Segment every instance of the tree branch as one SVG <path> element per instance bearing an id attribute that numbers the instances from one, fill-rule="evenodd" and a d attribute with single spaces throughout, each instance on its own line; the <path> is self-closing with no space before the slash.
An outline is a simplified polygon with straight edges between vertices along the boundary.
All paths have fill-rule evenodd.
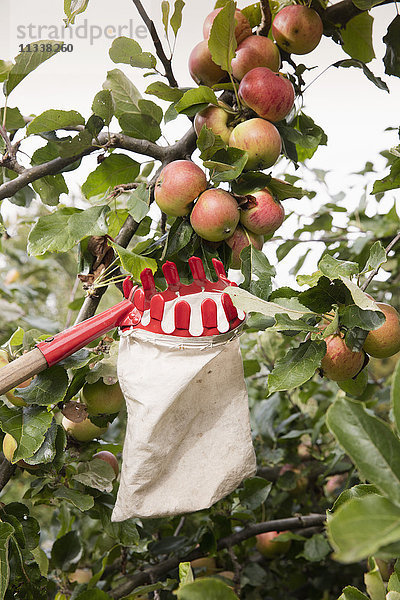
<path id="1" fill-rule="evenodd" d="M 368 286 L 379 271 L 380 270 L 380 266 L 377 267 L 377 268 L 372 271 L 367 279 L 363 284 L 361 287 L 361 291 L 365 291 Z M 386 256 L 390 252 L 395 245 L 400 239 L 400 231 L 395 237 L 388 245 L 385 249 Z"/>
<path id="2" fill-rule="evenodd" d="M 269 31 L 271 27 L 272 19 L 271 9 L 270 7 L 269 0 L 261 0 L 260 5 L 262 17 L 261 23 L 257 29 L 257 35 L 268 36 Z"/>
<path id="3" fill-rule="evenodd" d="M 176 80 L 172 71 L 171 59 L 168 59 L 166 55 L 162 46 L 161 41 L 156 30 L 154 23 L 149 17 L 145 9 L 142 4 L 141 0 L 132 0 L 137 9 L 145 24 L 148 29 L 153 41 L 157 55 L 164 67 L 165 71 L 165 75 L 171 87 L 178 87 L 178 84 Z"/>
<path id="4" fill-rule="evenodd" d="M 339 2 L 328 7 L 323 11 L 320 14 L 324 23 L 344 26 L 354 17 L 365 11 L 359 9 L 353 4 L 352 0 L 343 0 Z"/>
<path id="5" fill-rule="evenodd" d="M 281 532 L 287 530 L 296 530 L 319 526 L 322 527 L 326 519 L 325 514 L 313 514 L 306 516 L 299 516 L 253 524 L 220 540 L 217 545 L 217 551 L 229 548 L 261 533 L 273 531 Z M 170 571 L 178 567 L 180 562 L 189 562 L 198 558 L 205 556 L 204 552 L 197 548 L 184 557 L 171 557 L 157 564 L 137 573 L 109 593 L 111 597 L 117 600 L 132 592 L 137 587 L 150 582 L 153 580 L 157 581 L 161 579 Z"/>
<path id="6" fill-rule="evenodd" d="M 9 462 L 2 456 L 2 459 L 0 459 L 0 491 L 2 491 L 5 486 L 8 482 L 14 473 L 16 468 L 16 465 L 14 465 Z"/>

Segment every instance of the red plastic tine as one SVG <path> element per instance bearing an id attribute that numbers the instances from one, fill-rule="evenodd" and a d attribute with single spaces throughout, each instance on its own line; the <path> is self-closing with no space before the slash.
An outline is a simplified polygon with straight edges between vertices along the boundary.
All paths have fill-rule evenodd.
<path id="1" fill-rule="evenodd" d="M 123 284 L 123 293 L 125 298 L 128 299 L 130 298 L 134 285 L 132 281 L 130 276 L 128 276 L 124 279 Z"/>
<path id="2" fill-rule="evenodd" d="M 219 259 L 213 258 L 212 261 L 215 271 L 219 278 L 223 278 L 226 280 L 227 275 L 226 274 L 223 264 Z"/>
<path id="3" fill-rule="evenodd" d="M 139 288 L 134 293 L 133 299 L 135 307 L 142 313 L 145 309 L 145 298 L 143 290 Z"/>
<path id="4" fill-rule="evenodd" d="M 170 261 L 168 261 L 162 266 L 162 270 L 169 289 L 174 292 L 179 291 L 181 284 L 176 264 Z"/>
<path id="5" fill-rule="evenodd" d="M 161 294 L 157 294 L 152 297 L 152 298 L 150 302 L 150 317 L 159 321 L 161 321 L 163 317 L 164 311 L 165 300 Z"/>
<path id="6" fill-rule="evenodd" d="M 174 313 L 175 317 L 175 325 L 176 329 L 185 330 L 189 330 L 191 309 L 190 305 L 186 301 L 182 300 L 175 305 Z"/>
<path id="7" fill-rule="evenodd" d="M 233 304 L 231 297 L 227 294 L 226 293 L 222 293 L 221 298 L 221 302 L 228 321 L 232 321 L 232 320 L 237 318 L 238 315 L 237 310 Z"/>
<path id="8" fill-rule="evenodd" d="M 152 271 L 150 268 L 146 268 L 141 272 L 140 277 L 145 295 L 145 298 L 148 302 L 156 292 L 156 288 Z"/>
<path id="9" fill-rule="evenodd" d="M 201 305 L 201 310 L 203 325 L 206 328 L 217 328 L 217 306 L 214 300 L 210 298 L 206 298 Z"/>
<path id="10" fill-rule="evenodd" d="M 194 282 L 204 288 L 206 281 L 207 281 L 202 260 L 198 257 L 192 256 L 188 261 L 189 265 L 193 278 Z"/>

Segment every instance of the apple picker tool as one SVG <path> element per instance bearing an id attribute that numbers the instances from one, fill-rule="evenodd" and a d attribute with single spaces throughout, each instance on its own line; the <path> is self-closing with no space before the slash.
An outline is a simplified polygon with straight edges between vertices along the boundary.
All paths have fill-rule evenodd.
<path id="1" fill-rule="evenodd" d="M 166 291 L 157 292 L 151 270 L 146 268 L 141 274 L 142 287 L 134 286 L 128 277 L 124 283 L 124 300 L 112 308 L 42 342 L 33 350 L 0 370 L 0 394 L 33 375 L 56 363 L 112 328 L 119 327 L 120 343 L 118 362 L 118 379 L 126 401 L 128 415 L 120 485 L 112 519 L 119 522 L 134 516 L 145 518 L 175 515 L 207 508 L 236 488 L 242 480 L 255 473 L 255 459 L 250 430 L 247 395 L 238 340 L 245 315 L 233 306 L 231 298 L 224 290 L 230 285 L 221 262 L 213 258 L 213 263 L 218 279 L 215 283 L 207 280 L 201 258 L 193 257 L 188 260 L 194 281 L 188 285 L 182 284 L 175 264 L 167 261 L 162 268 L 167 285 Z"/>

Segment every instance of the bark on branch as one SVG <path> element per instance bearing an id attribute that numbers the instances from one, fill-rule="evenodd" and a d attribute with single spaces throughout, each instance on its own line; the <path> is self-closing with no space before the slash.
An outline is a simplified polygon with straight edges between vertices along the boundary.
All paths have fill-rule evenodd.
<path id="1" fill-rule="evenodd" d="M 299 516 L 253 524 L 220 540 L 216 546 L 218 551 L 229 548 L 261 533 L 273 531 L 300 530 L 312 527 L 322 527 L 326 519 L 325 514 L 313 514 L 305 516 Z M 117 600 L 132 592 L 138 586 L 162 579 L 172 570 L 178 567 L 179 563 L 191 561 L 204 556 L 204 552 L 199 549 L 195 549 L 186 556 L 176 557 L 169 558 L 157 564 L 137 573 L 109 593 L 111 597 Z"/>

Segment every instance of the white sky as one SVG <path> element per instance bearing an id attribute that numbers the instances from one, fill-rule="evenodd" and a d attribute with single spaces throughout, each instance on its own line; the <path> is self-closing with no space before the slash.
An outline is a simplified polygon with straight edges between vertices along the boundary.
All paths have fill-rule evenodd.
<path id="1" fill-rule="evenodd" d="M 382 39 L 390 22 L 396 15 L 394 4 L 373 9 L 376 59 L 369 64 L 373 72 L 384 79 L 390 88 L 390 94 L 380 90 L 367 80 L 360 69 L 331 69 L 315 82 L 305 94 L 305 110 L 328 134 L 328 146 L 320 148 L 309 165 L 332 171 L 329 181 L 335 193 L 343 189 L 346 174 L 361 170 L 367 160 L 375 160 L 379 152 L 399 143 L 396 131 L 385 132 L 385 127 L 399 127 L 400 78 L 385 76 L 382 61 L 385 49 Z M 131 0 L 90 0 L 88 10 L 77 17 L 72 43 L 73 52 L 60 54 L 43 64 L 11 93 L 9 107 L 18 106 L 23 114 L 38 114 L 47 109 L 74 109 L 80 111 L 86 119 L 91 114 L 90 107 L 94 96 L 100 90 L 108 70 L 121 67 L 141 91 L 154 79 L 150 77 L 143 79 L 141 70 L 114 64 L 107 54 L 112 41 L 106 37 L 119 27 L 127 26 L 144 50 L 153 50 L 149 35 L 143 36 L 142 22 Z M 19 51 L 19 44 L 29 42 L 29 28 L 34 37 L 38 35 L 38 27 L 42 26 L 42 37 L 46 37 L 46 27 L 57 27 L 62 35 L 63 23 L 63 0 L 2 0 L 2 21 L 0 25 L 0 59 L 11 60 Z M 202 39 L 202 24 L 205 17 L 213 8 L 215 0 L 187 0 L 184 12 L 183 29 L 179 32 L 174 61 L 174 71 L 179 84 L 183 86 L 193 85 L 186 65 L 191 48 Z M 347 56 L 331 39 L 325 38 L 313 53 L 300 58 L 308 66 L 318 66 L 305 78 L 309 82 L 328 65 Z M 82 169 L 67 175 L 70 188 L 76 192 L 96 163 L 94 157 L 85 158 Z M 188 126 L 187 120 L 183 117 L 167 126 L 166 137 L 170 143 L 179 138 Z M 157 0 L 144 0 L 144 5 L 162 32 L 160 24 L 161 3 Z M 319 205 L 317 200 L 311 203 L 302 200 L 301 210 L 309 214 Z M 282 229 L 290 238 L 290 223 Z M 238 6 L 243 7 L 252 2 L 239 0 Z M 358 198 L 352 197 L 348 202 L 356 203 Z M 379 210 L 385 210 L 387 203 L 381 204 Z M 90 40 L 90 31 L 97 39 Z M 129 34 L 126 28 L 122 35 Z"/>

